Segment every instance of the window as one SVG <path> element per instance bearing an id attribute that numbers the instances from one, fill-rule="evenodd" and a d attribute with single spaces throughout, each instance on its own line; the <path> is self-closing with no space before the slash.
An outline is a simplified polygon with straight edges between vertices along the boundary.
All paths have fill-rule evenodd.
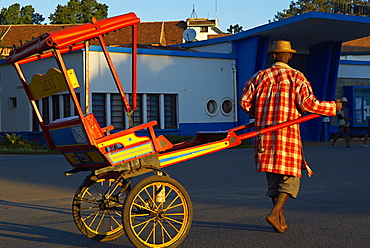
<path id="1" fill-rule="evenodd" d="M 45 125 L 47 125 L 52 121 L 62 118 L 69 117 L 74 115 L 78 115 L 77 109 L 74 105 L 71 98 L 69 94 L 64 94 L 60 95 L 54 95 L 41 99 L 37 100 L 36 103 L 39 109 L 43 119 Z M 39 131 L 38 116 L 33 112 L 32 127 L 32 131 Z M 77 100 L 80 102 L 80 93 L 76 93 Z"/>
<path id="2" fill-rule="evenodd" d="M 101 127 L 105 127 L 106 125 L 106 94 L 100 93 L 93 93 L 92 96 L 92 111 L 97 121 Z"/>
<path id="3" fill-rule="evenodd" d="M 227 116 L 231 114 L 233 109 L 233 104 L 231 100 L 227 98 L 222 100 L 221 109 L 222 113 Z"/>
<path id="4" fill-rule="evenodd" d="M 159 124 L 154 128 L 162 128 L 167 129 L 174 128 L 178 128 L 177 115 L 177 94 L 137 94 L 137 107 L 131 116 L 134 126 L 135 126 L 151 121 L 156 120 Z M 106 94 L 100 93 L 92 93 L 92 110 L 97 120 L 101 126 L 112 125 L 117 129 L 125 129 L 129 128 L 128 118 L 127 117 L 121 96 L 117 93 Z M 132 101 L 132 95 L 128 93 L 128 99 L 131 104 Z M 106 102 L 109 103 L 107 107 Z M 110 120 L 106 119 L 110 117 Z"/>
<path id="5" fill-rule="evenodd" d="M 156 128 L 160 127 L 160 116 L 159 105 L 160 107 L 159 100 L 159 95 L 157 94 L 148 94 L 147 97 L 147 120 L 149 121 L 147 122 L 156 120 L 158 124 L 154 127 Z"/>
<path id="6" fill-rule="evenodd" d="M 116 129 L 125 129 L 125 114 L 126 114 L 122 99 L 120 94 L 111 94 L 110 104 L 111 106 L 111 126 L 112 124 L 115 128 Z"/>
<path id="7" fill-rule="evenodd" d="M 49 124 L 49 118 L 50 114 L 49 109 L 49 98 L 47 97 L 42 99 L 42 115 L 44 122 L 45 125 Z"/>
<path id="8" fill-rule="evenodd" d="M 8 100 L 8 108 L 16 108 L 17 106 L 17 98 L 15 97 L 10 97 Z"/>
<path id="9" fill-rule="evenodd" d="M 207 33 L 208 31 L 208 27 L 201 27 L 200 30 L 201 33 Z"/>
<path id="10" fill-rule="evenodd" d="M 167 94 L 169 95 L 164 95 L 164 123 L 165 128 L 177 128 L 177 113 L 176 111 L 177 107 L 176 103 L 177 103 L 176 99 L 176 95 L 172 94 Z"/>
<path id="11" fill-rule="evenodd" d="M 55 120 L 60 118 L 60 110 L 59 95 L 53 95 L 52 98 L 52 111 L 53 109 L 52 113 L 53 117 L 52 115 L 52 120 Z"/>
<path id="12" fill-rule="evenodd" d="M 68 95 L 63 95 L 63 106 L 64 104 L 63 113 L 63 117 L 68 117 L 72 116 L 71 111 L 71 103 L 70 96 Z"/>
<path id="13" fill-rule="evenodd" d="M 207 100 L 206 104 L 205 108 L 206 106 L 206 113 L 211 116 L 215 116 L 217 113 L 217 103 L 214 99 L 210 99 L 208 100 Z"/>
<path id="14" fill-rule="evenodd" d="M 133 120 L 133 125 L 136 126 L 142 124 L 143 124 L 143 119 L 142 102 L 142 94 L 137 94 L 137 107 L 133 113 L 131 117 Z M 133 95 L 129 94 L 129 102 L 132 102 L 132 96 Z"/>

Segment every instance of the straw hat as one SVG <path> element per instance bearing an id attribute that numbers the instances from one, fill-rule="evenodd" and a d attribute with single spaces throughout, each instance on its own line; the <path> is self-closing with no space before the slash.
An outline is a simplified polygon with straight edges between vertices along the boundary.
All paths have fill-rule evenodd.
<path id="1" fill-rule="evenodd" d="M 346 97 L 342 97 L 341 102 L 348 102 L 347 98 Z"/>
<path id="2" fill-rule="evenodd" d="M 296 50 L 293 50 L 291 47 L 291 43 L 289 41 L 279 40 L 278 41 L 274 41 L 272 45 L 271 50 L 267 51 L 267 53 L 280 53 L 278 52 L 296 53 Z"/>

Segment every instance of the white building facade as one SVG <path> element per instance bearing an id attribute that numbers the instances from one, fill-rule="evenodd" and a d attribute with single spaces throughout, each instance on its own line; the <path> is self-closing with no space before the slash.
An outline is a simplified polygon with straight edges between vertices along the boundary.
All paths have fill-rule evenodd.
<path id="1" fill-rule="evenodd" d="M 137 86 L 138 99 L 137 108 L 133 115 L 134 124 L 136 125 L 157 119 L 158 124 L 156 131 L 163 134 L 194 135 L 197 130 L 224 130 L 234 127 L 236 122 L 235 107 L 237 103 L 235 84 L 235 58 L 231 54 L 201 53 L 167 50 L 138 49 Z M 103 54 L 98 47 L 92 46 L 89 50 L 88 63 L 86 63 L 86 55 L 84 50 L 63 55 L 68 69 L 73 68 L 77 76 L 80 86 L 77 91 L 83 110 L 88 105 L 88 112 L 93 112 L 101 126 L 114 125 L 116 130 L 128 129 L 129 125 L 121 100 Z M 39 131 L 38 124 L 14 69 L 3 61 L 0 65 L 1 110 L 0 119 L 0 132 L 34 132 L 35 136 Z M 45 120 L 50 123 L 54 120 L 74 115 L 74 108 L 68 94 L 60 94 L 38 100 L 38 104 Z M 130 49 L 114 47 L 109 50 L 126 94 L 131 98 L 131 58 Z M 49 58 L 22 65 L 27 81 L 31 81 L 33 74 L 45 74 L 48 69 L 57 66 L 52 58 Z M 89 92 L 86 105 L 85 91 L 86 87 L 86 72 L 89 79 Z"/>

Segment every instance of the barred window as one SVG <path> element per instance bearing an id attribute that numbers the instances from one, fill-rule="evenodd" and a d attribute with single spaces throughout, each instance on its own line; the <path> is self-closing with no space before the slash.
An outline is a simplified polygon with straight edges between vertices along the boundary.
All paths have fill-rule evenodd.
<path id="1" fill-rule="evenodd" d="M 53 95 L 52 98 L 52 120 L 55 120 L 60 118 L 60 110 L 59 95 Z"/>
<path id="2" fill-rule="evenodd" d="M 151 121 L 156 120 L 159 124 L 154 128 L 162 128 L 166 129 L 173 128 L 178 128 L 177 113 L 177 94 L 137 94 L 137 107 L 131 117 L 133 121 L 133 125 L 135 126 Z M 92 109 L 95 116 L 101 126 L 112 125 L 117 129 L 124 129 L 129 128 L 125 110 L 120 94 L 116 93 L 109 93 L 105 94 L 99 93 L 92 93 Z M 128 93 L 128 100 L 132 105 L 132 95 Z M 109 106 L 106 106 L 106 99 L 109 99 Z M 106 111 L 110 114 L 107 116 Z M 110 118 L 109 120 L 105 118 Z"/>
<path id="3" fill-rule="evenodd" d="M 44 122 L 45 125 L 49 124 L 49 115 L 50 117 L 49 108 L 49 98 L 47 97 L 42 99 L 42 115 Z"/>
<path id="4" fill-rule="evenodd" d="M 93 93 L 92 96 L 92 111 L 97 121 L 101 127 L 105 127 L 106 125 L 106 94 L 100 93 Z"/>
<path id="5" fill-rule="evenodd" d="M 176 103 L 177 103 L 176 99 L 176 95 L 172 94 L 166 94 L 168 95 L 164 95 L 164 123 L 165 128 L 177 128 L 177 110 L 176 112 L 177 107 Z"/>
<path id="6" fill-rule="evenodd" d="M 111 103 L 111 126 L 112 124 L 115 128 L 116 129 L 125 129 L 125 110 L 123 102 L 120 94 L 111 94 L 110 105 Z"/>
<path id="7" fill-rule="evenodd" d="M 66 94 L 64 95 L 63 96 L 63 104 L 64 108 L 63 109 L 63 117 L 68 117 L 72 116 L 71 111 L 71 104 L 70 95 Z"/>
<path id="8" fill-rule="evenodd" d="M 160 110 L 159 105 L 160 107 L 159 99 L 159 95 L 157 94 L 148 94 L 147 97 L 147 118 L 148 122 L 151 121 L 157 121 L 157 126 L 156 124 L 155 128 L 159 128 L 160 126 Z"/>
<path id="9" fill-rule="evenodd" d="M 136 126 L 142 124 L 143 124 L 143 119 L 142 102 L 142 94 L 137 94 L 137 107 L 135 111 L 133 113 L 131 117 L 132 117 L 134 126 Z M 132 94 L 129 94 L 129 102 L 132 102 Z"/>

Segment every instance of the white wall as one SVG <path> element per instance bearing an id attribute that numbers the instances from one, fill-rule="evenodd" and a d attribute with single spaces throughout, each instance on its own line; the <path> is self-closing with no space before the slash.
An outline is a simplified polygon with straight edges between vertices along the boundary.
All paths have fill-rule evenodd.
<path id="1" fill-rule="evenodd" d="M 354 65 L 344 64 L 340 64 L 338 74 L 338 78 L 365 78 L 369 79 L 370 77 L 370 65 Z"/>
<path id="2" fill-rule="evenodd" d="M 220 110 L 221 101 L 226 98 L 231 99 L 235 104 L 233 68 L 236 61 L 232 59 L 191 57 L 179 56 L 138 54 L 137 93 L 159 93 L 178 94 L 178 105 L 179 123 L 235 122 L 235 112 L 228 116 L 223 114 Z M 6 64 L 0 64 L 0 73 L 1 79 L 0 83 L 1 109 L 0 115 L 1 127 L 0 132 L 31 131 L 32 110 L 14 68 Z M 90 51 L 90 88 L 92 93 L 113 93 L 117 92 L 114 82 L 107 65 L 104 56 L 101 52 Z M 131 93 L 131 54 L 113 52 L 111 55 L 126 93 Z M 84 91 L 84 67 L 83 52 L 76 52 L 63 55 L 68 69 L 74 68 L 81 87 L 77 92 Z M 21 67 L 29 84 L 33 75 L 37 73 L 44 74 L 49 68 L 57 67 L 53 57 L 20 66 Z M 218 104 L 218 110 L 214 116 L 207 115 L 205 108 L 206 102 L 212 97 Z M 18 105 L 16 109 L 10 109 L 7 102 L 9 97 L 17 97 Z"/>
<path id="3" fill-rule="evenodd" d="M 159 93 L 178 94 L 179 100 L 179 123 L 216 122 L 235 122 L 235 115 L 225 116 L 220 111 L 214 116 L 210 116 L 206 113 L 205 108 L 206 101 L 210 98 L 214 99 L 220 105 L 223 98 L 228 98 L 235 101 L 233 85 L 233 68 L 235 61 L 230 59 L 187 57 L 160 55 L 150 55 L 138 54 L 137 89 L 138 93 Z M 91 82 L 90 86 L 92 92 L 116 92 L 113 80 L 109 73 L 103 54 L 99 52 L 90 52 L 90 68 Z M 131 73 L 130 69 L 131 57 L 129 54 L 111 53 L 111 55 L 126 93 L 131 93 Z"/>
<path id="4" fill-rule="evenodd" d="M 218 53 L 225 53 L 229 54 L 233 52 L 232 49 L 232 43 L 230 42 L 223 42 L 225 43 L 220 43 L 209 45 L 196 47 L 192 47 L 192 49 L 195 49 L 200 52 Z"/>
<path id="5" fill-rule="evenodd" d="M 25 92 L 22 87 L 20 80 L 13 66 L 8 65 L 4 63 L 5 64 L 0 64 L 1 92 L 0 98 L 1 104 L 0 115 L 1 127 L 0 132 L 9 132 L 32 131 L 32 110 Z M 43 60 L 37 61 L 22 65 L 20 65 L 28 84 L 30 83 L 34 74 L 45 74 L 47 70 L 54 67 L 57 68 L 57 64 L 53 58 L 49 58 Z M 82 52 L 77 52 L 75 53 L 71 53 L 67 55 L 63 55 L 68 69 L 73 68 L 81 85 L 84 82 L 83 77 L 84 77 L 82 69 L 83 60 L 82 59 Z M 8 108 L 8 101 L 9 97 L 17 97 L 17 108 Z"/>

